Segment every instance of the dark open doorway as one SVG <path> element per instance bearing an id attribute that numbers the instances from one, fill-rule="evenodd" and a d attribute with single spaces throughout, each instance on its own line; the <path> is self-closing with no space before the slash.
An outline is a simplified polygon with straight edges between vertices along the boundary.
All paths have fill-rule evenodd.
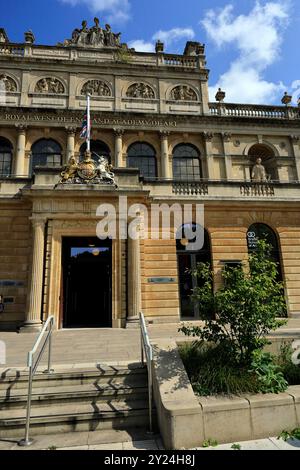
<path id="1" fill-rule="evenodd" d="M 63 239 L 63 328 L 103 328 L 112 326 L 112 315 L 111 311 L 112 299 L 111 291 L 112 269 L 112 244 L 111 240 L 102 241 L 97 238 L 70 238 L 68 237 Z"/>

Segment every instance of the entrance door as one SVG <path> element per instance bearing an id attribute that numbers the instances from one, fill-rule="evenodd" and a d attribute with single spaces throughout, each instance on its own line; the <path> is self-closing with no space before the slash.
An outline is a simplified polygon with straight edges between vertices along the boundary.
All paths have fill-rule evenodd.
<path id="1" fill-rule="evenodd" d="M 64 238 L 63 244 L 63 328 L 87 328 L 112 327 L 112 321 L 111 308 L 112 302 L 111 288 L 112 270 L 112 245 L 111 240 L 101 241 L 97 238 Z"/>
<path id="2" fill-rule="evenodd" d="M 199 286 L 199 279 L 191 275 L 191 271 L 195 271 L 199 262 L 211 262 L 211 256 L 209 238 L 207 231 L 205 229 L 204 234 L 204 245 L 202 249 L 198 251 L 187 251 L 188 240 L 184 238 L 177 240 L 177 254 L 178 264 L 179 284 L 179 288 L 181 311 L 181 319 L 195 319 L 199 318 L 199 305 L 195 302 L 192 301 L 191 296 L 195 288 Z"/>

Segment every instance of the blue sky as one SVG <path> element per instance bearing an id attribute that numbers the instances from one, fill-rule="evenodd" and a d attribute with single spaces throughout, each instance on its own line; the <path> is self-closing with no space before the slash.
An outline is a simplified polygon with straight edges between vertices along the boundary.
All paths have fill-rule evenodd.
<path id="1" fill-rule="evenodd" d="M 82 20 L 86 19 L 91 25 L 96 14 L 103 26 L 108 21 L 116 32 L 122 31 L 122 40 L 138 50 L 152 51 L 157 38 L 164 40 L 168 52 L 181 53 L 187 40 L 193 39 L 206 44 L 207 61 L 210 71 L 210 97 L 212 101 L 217 87 L 221 86 L 227 93 L 226 102 L 235 102 L 279 104 L 285 89 L 292 94 L 295 104 L 300 93 L 300 72 L 299 68 L 300 50 L 299 46 L 300 26 L 300 0 L 294 0 L 102 0 L 10 0 L 8 9 L 6 0 L 0 0 L 2 4 L 0 26 L 5 28 L 12 42 L 23 42 L 23 32 L 32 28 L 38 44 L 54 44 L 70 37 L 73 29 L 80 26 Z"/>

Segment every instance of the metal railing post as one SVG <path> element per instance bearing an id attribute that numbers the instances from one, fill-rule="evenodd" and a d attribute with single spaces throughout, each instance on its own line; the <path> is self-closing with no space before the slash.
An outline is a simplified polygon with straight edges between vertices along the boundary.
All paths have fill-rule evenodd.
<path id="1" fill-rule="evenodd" d="M 29 373 L 28 392 L 27 406 L 26 415 L 25 436 L 18 444 L 18 445 L 22 447 L 26 447 L 32 445 L 33 441 L 29 438 L 30 425 L 31 405 L 32 389 L 33 375 L 33 371 L 32 364 L 29 369 Z"/>
<path id="2" fill-rule="evenodd" d="M 28 354 L 28 359 L 27 364 L 29 369 L 28 386 L 28 390 L 27 405 L 26 414 L 25 435 L 24 439 L 20 440 L 18 444 L 19 446 L 24 447 L 30 446 L 34 441 L 29 438 L 30 429 L 31 407 L 32 396 L 33 380 L 34 376 L 47 344 L 49 341 L 48 358 L 48 370 L 44 372 L 49 374 L 54 371 L 51 368 L 52 335 L 52 331 L 54 326 L 54 316 L 49 317 L 44 326 L 38 337 L 32 350 Z M 36 353 L 41 341 L 44 334 L 47 330 L 49 325 L 49 332 L 45 340 L 37 358 L 34 364 L 34 354 Z"/>
<path id="3" fill-rule="evenodd" d="M 141 361 L 144 366 L 144 359 L 146 355 L 147 370 L 148 374 L 148 395 L 149 417 L 149 433 L 153 434 L 153 380 L 152 371 L 153 357 L 152 346 L 151 346 L 147 329 L 144 317 L 142 313 L 140 313 L 140 318 L 141 340 Z"/>

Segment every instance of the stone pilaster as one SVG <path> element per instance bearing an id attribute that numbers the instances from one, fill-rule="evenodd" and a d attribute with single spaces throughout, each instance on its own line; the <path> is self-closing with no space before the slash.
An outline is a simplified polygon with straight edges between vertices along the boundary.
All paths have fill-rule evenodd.
<path id="1" fill-rule="evenodd" d="M 291 135 L 293 136 L 290 136 L 292 146 L 295 160 L 296 172 L 297 176 L 297 180 L 300 181 L 300 136 L 296 135 Z"/>
<path id="2" fill-rule="evenodd" d="M 122 129 L 114 129 L 115 137 L 115 158 L 114 167 L 116 168 L 120 168 L 124 166 L 123 163 L 123 140 L 124 130 Z"/>
<path id="3" fill-rule="evenodd" d="M 73 156 L 74 156 L 75 148 L 75 142 L 76 128 L 74 127 L 68 127 L 66 128 L 67 134 L 67 150 L 64 163 L 67 163 L 72 155 Z"/>
<path id="4" fill-rule="evenodd" d="M 227 132 L 223 132 L 225 133 L 222 133 L 223 144 L 225 163 L 226 179 L 228 180 L 232 180 L 232 168 L 231 147 L 231 142 L 232 134 Z"/>
<path id="5" fill-rule="evenodd" d="M 140 244 L 140 240 L 135 240 L 129 237 L 128 240 L 128 314 L 127 323 L 136 323 L 139 318 L 139 314 L 141 311 L 141 261 Z"/>
<path id="6" fill-rule="evenodd" d="M 28 291 L 28 297 L 26 314 L 26 318 L 25 322 L 20 330 L 22 332 L 29 332 L 41 330 L 42 323 L 41 319 L 42 303 L 43 279 L 44 257 L 45 229 L 45 219 L 32 219 L 33 233 L 33 246 L 32 267 L 30 283 Z"/>
<path id="7" fill-rule="evenodd" d="M 214 175 L 213 156 L 212 143 L 213 137 L 213 133 L 211 132 L 203 132 L 203 136 L 205 144 L 205 148 L 206 156 L 205 154 L 206 162 L 206 173 L 205 177 L 209 179 L 214 179 Z"/>
<path id="8" fill-rule="evenodd" d="M 16 177 L 20 177 L 25 176 L 25 159 L 26 137 L 26 131 L 27 127 L 23 125 L 16 125 L 17 130 L 18 134 L 17 139 L 17 145 L 15 157 L 14 173 Z"/>
<path id="9" fill-rule="evenodd" d="M 169 149 L 169 141 L 168 136 L 169 138 L 170 133 L 166 131 L 162 131 L 160 132 L 161 142 L 161 177 L 166 179 L 170 179 L 171 177 L 170 170 Z"/>

